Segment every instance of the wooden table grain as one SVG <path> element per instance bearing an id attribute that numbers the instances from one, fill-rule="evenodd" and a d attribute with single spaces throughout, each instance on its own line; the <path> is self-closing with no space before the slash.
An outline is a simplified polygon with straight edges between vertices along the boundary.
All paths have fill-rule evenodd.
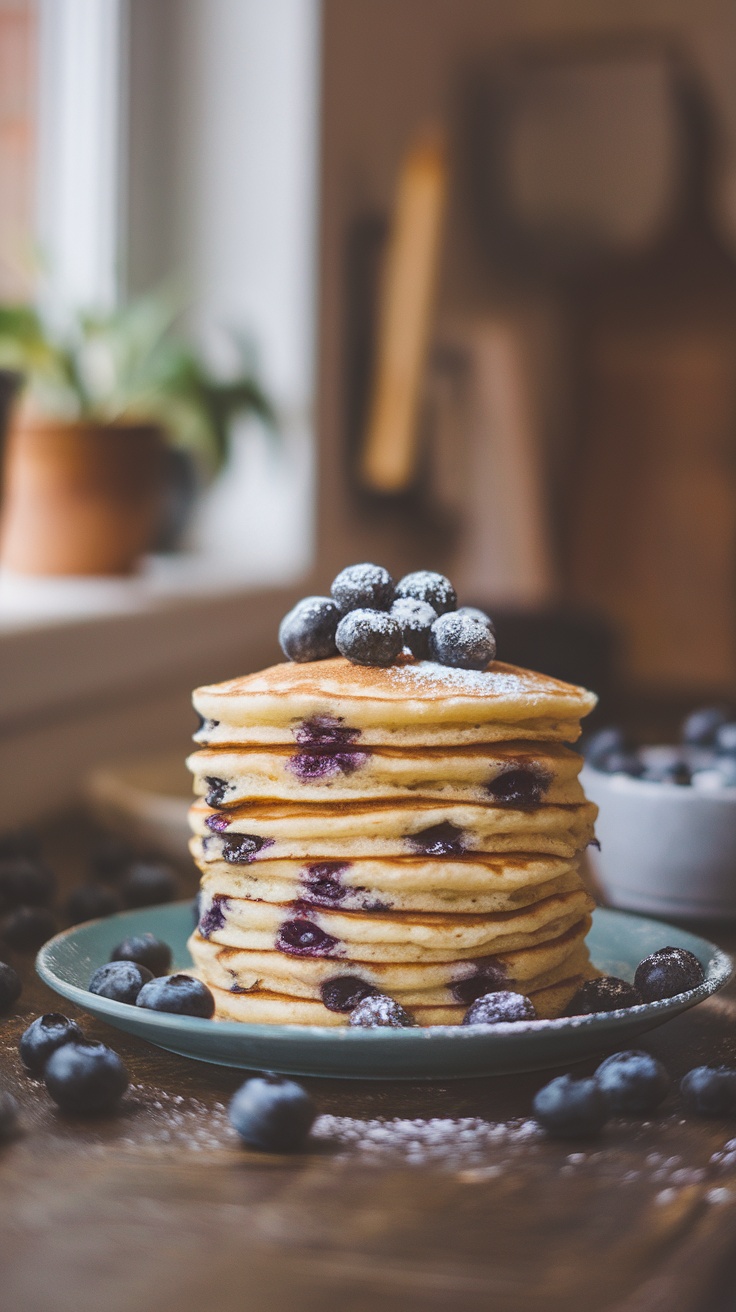
<path id="1" fill-rule="evenodd" d="M 16 958 L 26 983 L 19 1005 L 0 1022 L 0 1086 L 12 1090 L 21 1106 L 22 1133 L 0 1149 L 0 1307 L 6 1312 L 254 1312 L 402 1312 L 406 1309 L 512 1312 L 730 1312 L 736 1305 L 736 1142 L 736 1123 L 684 1119 L 675 1094 L 650 1122 L 616 1120 L 592 1143 L 556 1143 L 533 1133 L 528 1124 L 533 1094 L 553 1073 L 426 1084 L 305 1080 L 323 1116 L 357 1120 L 442 1118 L 433 1152 L 411 1143 L 412 1127 L 372 1152 L 355 1126 L 355 1143 L 345 1143 L 345 1121 L 323 1121 L 321 1135 L 307 1151 L 295 1157 L 266 1156 L 243 1149 L 227 1122 L 225 1107 L 244 1074 L 177 1058 L 83 1016 L 84 1031 L 111 1044 L 127 1063 L 132 1085 L 117 1113 L 83 1121 L 57 1111 L 40 1083 L 25 1074 L 17 1054 L 17 1038 L 32 1017 L 61 1004 L 35 977 L 30 959 Z M 700 1061 L 736 1063 L 736 990 L 732 988 L 644 1038 L 640 1044 L 663 1060 L 674 1080 Z M 63 825 L 47 837 L 46 849 L 71 880 L 82 860 Z M 482 1143 L 464 1121 L 476 1117 L 500 1127 Z M 736 947 L 736 933 L 709 929 L 726 948 Z M 575 1067 L 578 1074 L 593 1070 L 593 1061 Z"/>

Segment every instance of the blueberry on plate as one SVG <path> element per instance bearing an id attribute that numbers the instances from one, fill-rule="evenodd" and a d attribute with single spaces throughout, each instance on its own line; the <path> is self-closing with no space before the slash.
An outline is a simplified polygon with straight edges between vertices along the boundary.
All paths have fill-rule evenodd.
<path id="1" fill-rule="evenodd" d="M 19 906 L 0 920 L 0 937 L 9 946 L 20 952 L 34 951 L 41 947 L 56 932 L 56 924 L 54 916 L 47 908 L 38 906 Z"/>
<path id="2" fill-rule="evenodd" d="M 478 620 L 453 612 L 449 612 L 440 616 L 432 626 L 430 637 L 430 655 L 432 659 L 446 666 L 475 670 L 484 670 L 496 656 L 496 640 L 490 629 Z"/>
<path id="3" fill-rule="evenodd" d="M 178 889 L 178 882 L 175 874 L 169 866 L 156 862 L 137 862 L 129 868 L 120 885 L 121 896 L 126 906 L 131 908 L 146 907 L 173 901 Z"/>
<path id="4" fill-rule="evenodd" d="M 394 582 L 390 574 L 382 567 L 367 563 L 347 567 L 338 574 L 331 585 L 331 595 L 341 615 L 345 615 L 351 610 L 364 608 L 380 610 L 389 610 L 394 596 Z"/>
<path id="5" fill-rule="evenodd" d="M 717 731 L 716 736 L 716 748 L 719 753 L 729 756 L 736 756 L 736 721 L 730 721 L 721 725 Z"/>
<path id="6" fill-rule="evenodd" d="M 8 1091 L 0 1091 L 0 1141 L 4 1141 L 10 1138 L 15 1134 L 18 1127 L 18 1105 L 14 1097 Z"/>
<path id="7" fill-rule="evenodd" d="M 340 1013 L 347 1013 L 353 1011 L 358 1004 L 366 997 L 378 994 L 378 989 L 357 976 L 343 975 L 323 982 L 320 986 L 320 994 L 323 1003 L 329 1010 Z"/>
<path id="8" fill-rule="evenodd" d="M 578 991 L 566 1009 L 566 1015 L 570 1016 L 585 1015 L 609 1012 L 642 1004 L 643 999 L 638 989 L 632 984 L 618 977 L 606 976 L 586 981 Z"/>
<path id="9" fill-rule="evenodd" d="M 6 1010 L 21 997 L 22 990 L 22 982 L 16 971 L 7 963 L 0 961 L 0 1011 Z"/>
<path id="10" fill-rule="evenodd" d="M 640 777 L 646 781 L 657 783 L 669 783 L 681 786 L 687 786 L 691 784 L 692 774 L 690 767 L 684 759 L 677 759 L 661 762 L 647 762 Z"/>
<path id="11" fill-rule="evenodd" d="M 84 1036 L 78 1024 L 65 1016 L 57 1013 L 47 1013 L 36 1018 L 23 1033 L 19 1042 L 19 1050 L 22 1061 L 27 1070 L 36 1075 L 40 1075 L 52 1053 L 65 1044 L 74 1041 L 84 1041 Z"/>
<path id="12" fill-rule="evenodd" d="M 486 993 L 472 1002 L 463 1020 L 462 1025 L 492 1025 L 504 1022 L 519 1022 L 536 1018 L 536 1011 L 533 1004 L 529 998 L 516 992 L 500 990 Z"/>
<path id="13" fill-rule="evenodd" d="M 339 653 L 354 663 L 369 666 L 388 667 L 396 658 L 404 645 L 402 628 L 398 621 L 385 611 L 358 609 L 350 612 L 339 623 L 336 633 L 336 643 Z"/>
<path id="14" fill-rule="evenodd" d="M 413 1027 L 415 1023 L 414 1018 L 397 1002 L 387 995 L 373 994 L 362 999 L 349 1015 L 348 1026 L 356 1028 L 389 1028 L 396 1029 Z"/>
<path id="15" fill-rule="evenodd" d="M 634 982 L 644 1001 L 649 1003 L 672 997 L 695 988 L 703 982 L 705 977 L 702 965 L 694 954 L 685 949 L 670 946 L 661 949 L 643 959 L 637 968 Z"/>
<path id="16" fill-rule="evenodd" d="M 231 1124 L 244 1142 L 250 1147 L 265 1152 L 284 1153 L 299 1151 L 306 1141 L 316 1116 L 316 1109 L 312 1099 L 304 1089 L 294 1081 L 274 1075 L 252 1076 L 237 1091 L 230 1102 L 228 1113 Z"/>
<path id="17" fill-rule="evenodd" d="M 426 659 L 429 654 L 429 643 L 432 624 L 438 618 L 435 610 L 427 603 L 410 598 L 400 598 L 392 604 L 390 615 L 401 625 L 403 645 L 408 648 L 417 659 Z"/>
<path id="18" fill-rule="evenodd" d="M 595 1079 L 589 1078 L 577 1079 L 568 1074 L 554 1079 L 535 1094 L 533 1105 L 534 1115 L 541 1126 L 553 1137 L 565 1138 L 592 1137 L 601 1130 L 607 1119 L 608 1111 L 605 1099 Z"/>
<path id="19" fill-rule="evenodd" d="M 638 752 L 632 748 L 623 750 L 613 750 L 597 759 L 594 768 L 609 774 L 615 774 L 619 773 L 627 775 L 633 778 L 640 778 L 646 769 L 645 764 Z"/>
<path id="20" fill-rule="evenodd" d="M 89 981 L 88 988 L 90 992 L 106 998 L 131 1005 L 135 1003 L 143 985 L 154 978 L 152 972 L 138 963 L 127 961 L 108 962 L 94 971 Z"/>
<path id="21" fill-rule="evenodd" d="M 736 1070 L 723 1066 L 701 1066 L 693 1069 L 684 1076 L 680 1084 L 680 1090 L 684 1105 L 687 1110 L 701 1116 L 731 1116 L 736 1114 Z"/>
<path id="22" fill-rule="evenodd" d="M 456 593 L 449 580 L 441 574 L 429 571 L 417 571 L 406 575 L 400 580 L 395 589 L 395 599 L 408 597 L 425 602 L 432 606 L 439 616 L 448 611 L 454 611 L 458 605 Z"/>
<path id="23" fill-rule="evenodd" d="M 605 1099 L 609 1112 L 616 1114 L 631 1114 L 649 1112 L 658 1106 L 666 1096 L 670 1086 L 669 1077 L 662 1063 L 645 1051 L 639 1050 L 630 1050 L 616 1053 L 604 1060 L 597 1069 L 594 1077 Z"/>
<path id="24" fill-rule="evenodd" d="M 30 906 L 46 906 L 53 901 L 56 891 L 56 880 L 52 871 L 44 864 L 38 860 L 22 856 L 0 857 L 0 909 L 8 910 L 21 905 Z"/>
<path id="25" fill-rule="evenodd" d="M 151 932 L 127 937 L 112 950 L 110 961 L 131 961 L 145 967 L 155 976 L 166 974 L 171 964 L 172 951 L 169 945 L 158 939 Z"/>
<path id="26" fill-rule="evenodd" d="M 94 844 L 90 858 L 90 866 L 94 878 L 104 883 L 115 883 L 135 858 L 135 854 L 131 844 L 119 837 L 110 835 L 102 838 Z"/>
<path id="27" fill-rule="evenodd" d="M 208 988 L 200 981 L 184 974 L 176 974 L 152 979 L 143 985 L 136 1001 L 138 1007 L 168 1013 L 209 1019 L 214 1015 L 215 1007 L 214 997 Z"/>
<path id="28" fill-rule="evenodd" d="M 49 1057 L 44 1070 L 44 1080 L 49 1094 L 62 1110 L 78 1113 L 95 1113 L 110 1109 L 125 1094 L 129 1081 L 128 1073 L 119 1055 L 102 1043 L 83 1040 L 75 1040 L 60 1047 Z"/>
<path id="29" fill-rule="evenodd" d="M 65 909 L 68 922 L 73 925 L 108 916 L 119 910 L 119 901 L 113 892 L 103 886 L 93 883 L 81 885 L 72 892 L 67 901 Z"/>
<path id="30" fill-rule="evenodd" d="M 691 779 L 692 786 L 698 790 L 709 791 L 736 787 L 736 757 L 722 756 L 716 758 L 710 766 L 701 766 L 693 771 Z"/>
<path id="31" fill-rule="evenodd" d="M 455 613 L 459 615 L 466 616 L 486 626 L 495 638 L 495 626 L 493 621 L 487 613 L 477 607 L 469 606 L 458 607 Z"/>
<path id="32" fill-rule="evenodd" d="M 337 606 L 330 597 L 311 596 L 300 600 L 282 620 L 279 629 L 279 643 L 284 654 L 290 660 L 301 663 L 326 659 L 336 655 L 335 635 L 340 616 Z"/>
<path id="33" fill-rule="evenodd" d="M 681 729 L 681 741 L 688 746 L 708 748 L 714 746 L 719 729 L 731 720 L 733 715 L 732 709 L 724 705 L 713 705 L 696 709 L 687 716 L 683 722 Z"/>

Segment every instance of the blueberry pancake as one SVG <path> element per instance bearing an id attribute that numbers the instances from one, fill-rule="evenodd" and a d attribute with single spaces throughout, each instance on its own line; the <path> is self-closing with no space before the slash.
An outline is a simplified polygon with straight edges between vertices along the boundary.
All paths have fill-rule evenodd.
<path id="1" fill-rule="evenodd" d="M 573 858 L 593 839 L 596 807 L 588 802 L 566 805 L 544 805 L 531 809 L 489 805 L 440 803 L 404 797 L 395 801 L 347 804 L 297 805 L 257 802 L 219 811 L 199 801 L 190 808 L 190 827 L 202 839 L 204 861 L 223 860 L 230 864 L 244 864 L 263 859 L 287 858 L 306 860 L 418 856 L 453 857 L 476 853 L 527 852 Z"/>
<path id="2" fill-rule="evenodd" d="M 489 803 L 514 807 L 534 807 L 543 803 L 578 804 L 585 800 L 578 778 L 583 758 L 563 745 L 520 743 L 497 743 L 458 748 L 385 748 L 314 746 L 205 748 L 191 755 L 186 764 L 194 776 L 194 790 L 214 808 L 226 808 L 258 799 L 312 803 L 416 798 L 454 802 Z"/>
<path id="3" fill-rule="evenodd" d="M 460 669 L 407 657 L 386 668 L 357 665 L 340 657 L 304 663 L 283 663 L 254 674 L 195 690 L 192 702 L 204 722 L 195 740 L 202 745 L 238 744 L 248 746 L 277 744 L 418 747 L 456 747 L 469 744 L 520 740 L 574 742 L 580 734 L 579 720 L 593 709 L 597 698 L 590 692 L 539 674 L 496 661 L 486 670 Z"/>
<path id="4" fill-rule="evenodd" d="M 590 916 L 585 916 L 560 935 L 536 946 L 456 961 L 407 963 L 355 962 L 316 957 L 300 960 L 276 951 L 258 951 L 220 946 L 195 931 L 188 944 L 195 966 L 219 987 L 236 993 L 262 989 L 279 994 L 324 1001 L 332 1010 L 343 1010 L 357 989 L 370 989 L 392 996 L 404 1006 L 466 1004 L 492 989 L 507 989 L 527 993 L 530 989 L 543 987 L 590 967 L 584 938 L 590 927 Z"/>

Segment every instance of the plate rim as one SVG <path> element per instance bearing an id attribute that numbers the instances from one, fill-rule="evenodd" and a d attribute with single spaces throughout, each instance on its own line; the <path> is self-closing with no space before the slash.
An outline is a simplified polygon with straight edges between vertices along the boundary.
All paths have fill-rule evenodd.
<path id="1" fill-rule="evenodd" d="M 582 1016 L 499 1023 L 492 1025 L 441 1025 L 396 1029 L 380 1028 L 362 1029 L 339 1026 L 304 1025 L 289 1023 L 279 1025 L 223 1020 L 216 1022 L 218 1035 L 246 1040 L 256 1038 L 276 1042 L 311 1038 L 356 1044 L 421 1044 L 432 1038 L 455 1042 L 489 1041 L 494 1035 L 520 1041 L 533 1035 L 592 1029 L 599 1033 L 622 1028 L 629 1021 L 654 1016 L 664 1020 L 696 1005 L 726 987 L 736 972 L 736 961 L 725 950 L 698 934 L 654 917 L 613 907 L 597 907 L 592 916 L 651 923 L 700 943 L 712 960 L 707 978 L 694 989 L 655 1002 Z M 148 1010 L 95 995 L 57 975 L 49 960 L 55 950 L 66 945 L 80 933 L 101 924 L 122 923 L 142 915 L 181 909 L 191 914 L 192 899 L 182 901 L 124 911 L 69 927 L 48 940 L 37 953 L 34 966 L 40 978 L 56 993 L 74 1003 L 90 1015 L 123 1019 L 135 1012 L 142 1028 L 169 1031 L 174 1035 L 192 1031 L 196 1034 L 208 1034 L 213 1020 Z M 91 995 L 96 999 L 93 1011 L 86 1001 Z"/>

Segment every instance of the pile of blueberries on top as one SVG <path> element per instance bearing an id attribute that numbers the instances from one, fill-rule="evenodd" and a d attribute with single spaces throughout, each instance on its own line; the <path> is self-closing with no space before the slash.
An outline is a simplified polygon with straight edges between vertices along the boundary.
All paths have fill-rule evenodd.
<path id="1" fill-rule="evenodd" d="M 581 749 L 587 762 L 596 769 L 609 774 L 619 773 L 649 782 L 690 786 L 704 791 L 725 787 L 736 787 L 736 714 L 733 708 L 725 705 L 715 705 L 696 709 L 682 722 L 680 746 L 665 746 L 640 749 L 635 746 L 620 727 L 606 727 L 591 734 L 583 741 Z"/>
<path id="2" fill-rule="evenodd" d="M 450 581 L 441 574 L 425 571 L 409 573 L 396 584 L 386 569 L 367 563 L 344 568 L 331 583 L 331 597 L 313 596 L 302 599 L 280 622 L 279 641 L 286 658 L 296 662 L 316 661 L 340 655 L 359 665 L 389 667 L 406 647 L 417 660 L 429 659 L 446 666 L 482 671 L 496 656 L 496 641 L 493 621 L 482 611 L 474 607 L 457 607 L 457 595 Z"/>

